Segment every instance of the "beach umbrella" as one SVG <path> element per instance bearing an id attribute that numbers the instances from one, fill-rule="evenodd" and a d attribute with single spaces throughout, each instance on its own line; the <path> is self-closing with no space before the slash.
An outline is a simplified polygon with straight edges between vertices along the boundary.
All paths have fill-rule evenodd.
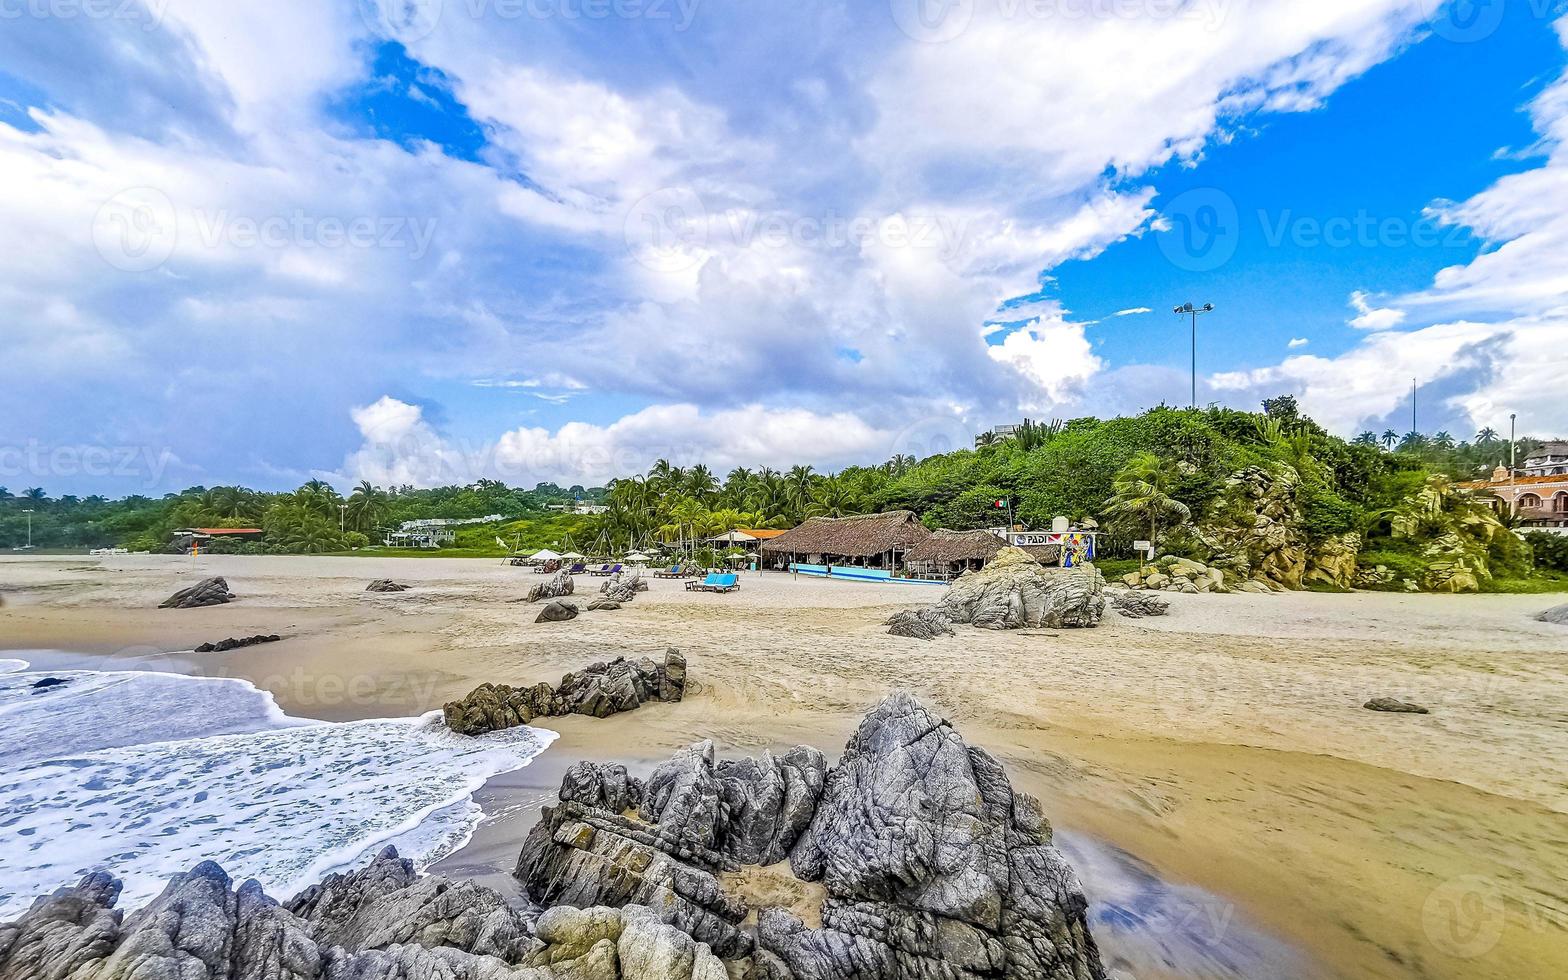
<path id="1" fill-rule="evenodd" d="M 585 556 L 574 551 L 570 551 L 559 556 L 563 559 L 576 560 L 583 559 Z"/>
<path id="2" fill-rule="evenodd" d="M 555 560 L 563 557 L 550 549 L 544 549 L 530 556 L 530 560 L 543 561 Z"/>
<path id="3" fill-rule="evenodd" d="M 649 561 L 651 557 L 641 552 L 633 552 L 633 553 L 626 555 L 624 559 L 626 561 Z"/>

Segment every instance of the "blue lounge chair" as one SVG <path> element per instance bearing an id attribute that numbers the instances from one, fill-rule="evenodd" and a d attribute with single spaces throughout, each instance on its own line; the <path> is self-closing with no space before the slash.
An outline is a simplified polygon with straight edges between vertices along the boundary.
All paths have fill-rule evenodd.
<path id="1" fill-rule="evenodd" d="M 617 574 L 621 572 L 623 568 L 623 564 L 617 563 L 612 566 L 608 564 L 597 570 L 591 571 L 590 574 L 596 576 L 607 576 Z"/>
<path id="2" fill-rule="evenodd" d="M 695 580 L 687 582 L 686 586 L 687 590 L 714 592 L 724 593 L 740 589 L 739 576 L 733 573 L 711 573 L 700 582 Z"/>
<path id="3" fill-rule="evenodd" d="M 678 563 L 665 570 L 661 570 L 653 572 L 653 577 L 658 578 L 681 578 L 684 574 L 682 566 Z"/>

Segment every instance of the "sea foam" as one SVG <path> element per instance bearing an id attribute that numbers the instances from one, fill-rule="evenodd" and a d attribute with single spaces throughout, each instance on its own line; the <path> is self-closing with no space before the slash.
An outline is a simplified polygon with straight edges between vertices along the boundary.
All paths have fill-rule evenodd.
<path id="1" fill-rule="evenodd" d="M 276 897 L 286 897 L 329 872 L 351 868 L 388 842 L 423 866 L 464 844 L 481 815 L 469 795 L 491 776 L 523 767 L 556 737 L 551 731 L 522 727 L 471 739 L 448 732 L 434 712 L 423 717 L 328 724 L 288 718 L 265 693 L 242 681 L 142 672 L 6 670 L 0 662 L 0 721 L 11 743 L 0 759 L 0 919 L 13 918 L 34 899 L 95 870 L 108 870 L 125 882 L 120 907 L 135 907 L 158 893 L 167 878 L 211 858 L 237 879 L 255 877 Z M 33 687 L 47 677 L 66 682 Z"/>

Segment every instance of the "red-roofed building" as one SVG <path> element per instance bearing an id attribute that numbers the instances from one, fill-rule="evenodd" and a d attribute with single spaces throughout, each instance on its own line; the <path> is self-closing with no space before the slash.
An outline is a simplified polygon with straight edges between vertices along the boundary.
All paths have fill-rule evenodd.
<path id="1" fill-rule="evenodd" d="M 1506 466 L 1496 467 L 1490 480 L 1461 483 L 1463 488 L 1486 493 L 1497 499 L 1500 506 L 1519 518 L 1524 529 L 1542 530 L 1550 533 L 1568 535 L 1568 467 L 1550 467 L 1543 465 L 1523 473 L 1511 474 Z"/>

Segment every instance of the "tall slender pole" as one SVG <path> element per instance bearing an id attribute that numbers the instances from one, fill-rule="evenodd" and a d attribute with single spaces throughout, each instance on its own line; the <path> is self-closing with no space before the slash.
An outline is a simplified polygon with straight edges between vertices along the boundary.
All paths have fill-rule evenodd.
<path id="1" fill-rule="evenodd" d="M 1197 311 L 1193 309 L 1191 317 L 1191 380 L 1192 384 L 1191 395 L 1191 408 L 1196 409 L 1196 321 Z"/>
<path id="2" fill-rule="evenodd" d="M 1516 423 L 1517 413 L 1511 413 L 1510 420 L 1510 516 L 1517 516 L 1516 461 L 1517 454 Z"/>
<path id="3" fill-rule="evenodd" d="M 1417 418 L 1417 408 L 1416 404 L 1417 398 L 1417 380 L 1412 378 L 1412 435 L 1418 431 Z"/>
<path id="4" fill-rule="evenodd" d="M 27 525 L 27 548 L 31 550 L 33 543 L 31 525 L 32 510 L 25 510 Z"/>

